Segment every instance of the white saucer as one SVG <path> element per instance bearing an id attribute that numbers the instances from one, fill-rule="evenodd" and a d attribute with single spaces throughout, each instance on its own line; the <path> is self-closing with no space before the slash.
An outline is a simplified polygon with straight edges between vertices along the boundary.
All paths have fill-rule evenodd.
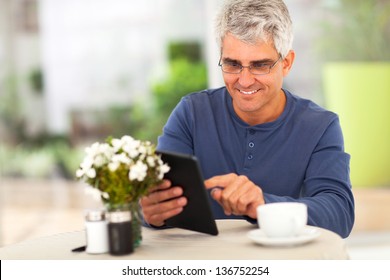
<path id="1" fill-rule="evenodd" d="M 301 234 L 297 236 L 284 238 L 271 238 L 266 236 L 264 232 L 260 229 L 251 230 L 247 235 L 250 239 L 254 241 L 255 243 L 267 246 L 293 246 L 302 244 L 307 243 L 315 239 L 320 235 L 320 231 L 318 229 L 308 226 L 303 229 Z"/>

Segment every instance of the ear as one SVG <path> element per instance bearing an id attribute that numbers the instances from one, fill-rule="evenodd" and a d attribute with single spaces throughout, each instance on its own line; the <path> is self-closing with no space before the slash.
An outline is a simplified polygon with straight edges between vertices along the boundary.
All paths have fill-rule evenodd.
<path id="1" fill-rule="evenodd" d="M 284 58 L 282 62 L 283 66 L 283 76 L 286 77 L 290 71 L 292 67 L 295 57 L 295 52 L 292 50 L 291 49 L 285 58 Z"/>

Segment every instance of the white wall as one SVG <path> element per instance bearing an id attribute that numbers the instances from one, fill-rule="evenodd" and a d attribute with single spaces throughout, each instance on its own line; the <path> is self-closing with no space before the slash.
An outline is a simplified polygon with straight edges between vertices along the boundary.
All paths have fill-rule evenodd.
<path id="1" fill-rule="evenodd" d="M 150 74 L 152 63 L 163 63 L 163 50 L 159 47 L 162 42 L 158 28 L 160 19 L 158 11 L 162 1 L 94 0 L 66 0 L 42 0 L 40 11 L 43 65 L 46 77 L 46 105 L 48 116 L 48 128 L 50 132 L 59 133 L 69 131 L 69 111 L 74 108 L 101 108 L 110 104 L 130 104 L 136 94 L 144 95 L 148 93 L 147 85 L 144 81 Z"/>
<path id="2" fill-rule="evenodd" d="M 198 38 L 203 32 L 203 28 L 199 28 L 199 24 L 194 23 L 203 14 L 202 7 L 202 2 L 196 1 L 162 0 L 145 0 L 141 1 L 131 0 L 42 0 L 40 10 L 43 63 L 46 77 L 46 105 L 48 116 L 48 128 L 50 132 L 61 133 L 69 130 L 69 111 L 75 108 L 101 108 L 111 104 L 130 104 L 136 98 L 148 102 L 150 98 L 149 86 L 151 81 L 166 71 L 166 42 L 171 39 L 191 39 Z"/>
<path id="3" fill-rule="evenodd" d="M 150 102 L 150 86 L 152 82 L 167 74 L 166 45 L 170 40 L 198 40 L 205 44 L 204 50 L 208 65 L 209 87 L 218 87 L 223 85 L 221 72 L 218 66 L 219 52 L 214 38 L 213 22 L 216 11 L 223 0 L 66 0 L 38 0 L 40 4 L 40 33 L 35 36 L 19 36 L 12 42 L 16 46 L 12 51 L 15 64 L 22 72 L 42 62 L 45 76 L 45 101 L 44 108 L 40 108 L 39 101 L 28 93 L 28 89 L 22 89 L 23 107 L 29 123 L 35 118 L 37 128 L 45 122 L 50 133 L 65 133 L 69 131 L 70 125 L 69 112 L 79 108 L 102 108 L 108 105 L 123 104 L 130 104 L 136 99 L 142 102 Z M 301 96 L 317 99 L 321 93 L 320 70 L 315 58 L 313 42 L 316 32 L 316 26 L 308 24 L 318 17 L 318 4 L 322 0 L 286 0 L 293 18 L 296 33 L 294 47 L 297 52 L 297 58 L 293 69 L 286 81 L 286 87 Z M 4 45 L 0 50 L 0 59 L 4 59 Z M 0 5 L 11 1 L 0 0 Z"/>

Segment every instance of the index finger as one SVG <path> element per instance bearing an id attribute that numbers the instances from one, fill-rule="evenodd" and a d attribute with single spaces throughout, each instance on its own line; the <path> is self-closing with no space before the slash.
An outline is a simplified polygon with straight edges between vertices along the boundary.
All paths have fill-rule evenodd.
<path id="1" fill-rule="evenodd" d="M 236 174 L 230 173 L 232 174 L 221 175 L 212 177 L 204 181 L 206 189 L 211 189 L 217 187 L 224 188 L 228 186 L 233 181 L 234 181 L 237 176 Z"/>
<path id="2" fill-rule="evenodd" d="M 162 183 L 158 185 L 152 187 L 149 191 L 149 193 L 155 192 L 156 191 L 167 189 L 170 187 L 171 187 L 171 182 L 169 180 L 165 179 L 164 179 Z"/>

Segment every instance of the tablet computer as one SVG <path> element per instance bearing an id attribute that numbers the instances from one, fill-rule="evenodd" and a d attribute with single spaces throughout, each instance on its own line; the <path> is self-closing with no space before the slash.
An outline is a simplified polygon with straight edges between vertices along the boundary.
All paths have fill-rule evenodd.
<path id="1" fill-rule="evenodd" d="M 207 191 L 204 185 L 204 180 L 197 160 L 195 156 L 191 155 L 162 151 L 157 151 L 156 153 L 160 154 L 162 160 L 170 166 L 169 172 L 165 174 L 164 178 L 168 179 L 172 182 L 172 186 L 181 186 L 183 189 L 183 194 L 187 199 L 187 203 L 182 212 L 175 216 L 170 218 L 165 221 L 166 225 L 195 231 L 213 235 L 217 235 L 218 231 L 215 220 L 213 216 Z"/>

